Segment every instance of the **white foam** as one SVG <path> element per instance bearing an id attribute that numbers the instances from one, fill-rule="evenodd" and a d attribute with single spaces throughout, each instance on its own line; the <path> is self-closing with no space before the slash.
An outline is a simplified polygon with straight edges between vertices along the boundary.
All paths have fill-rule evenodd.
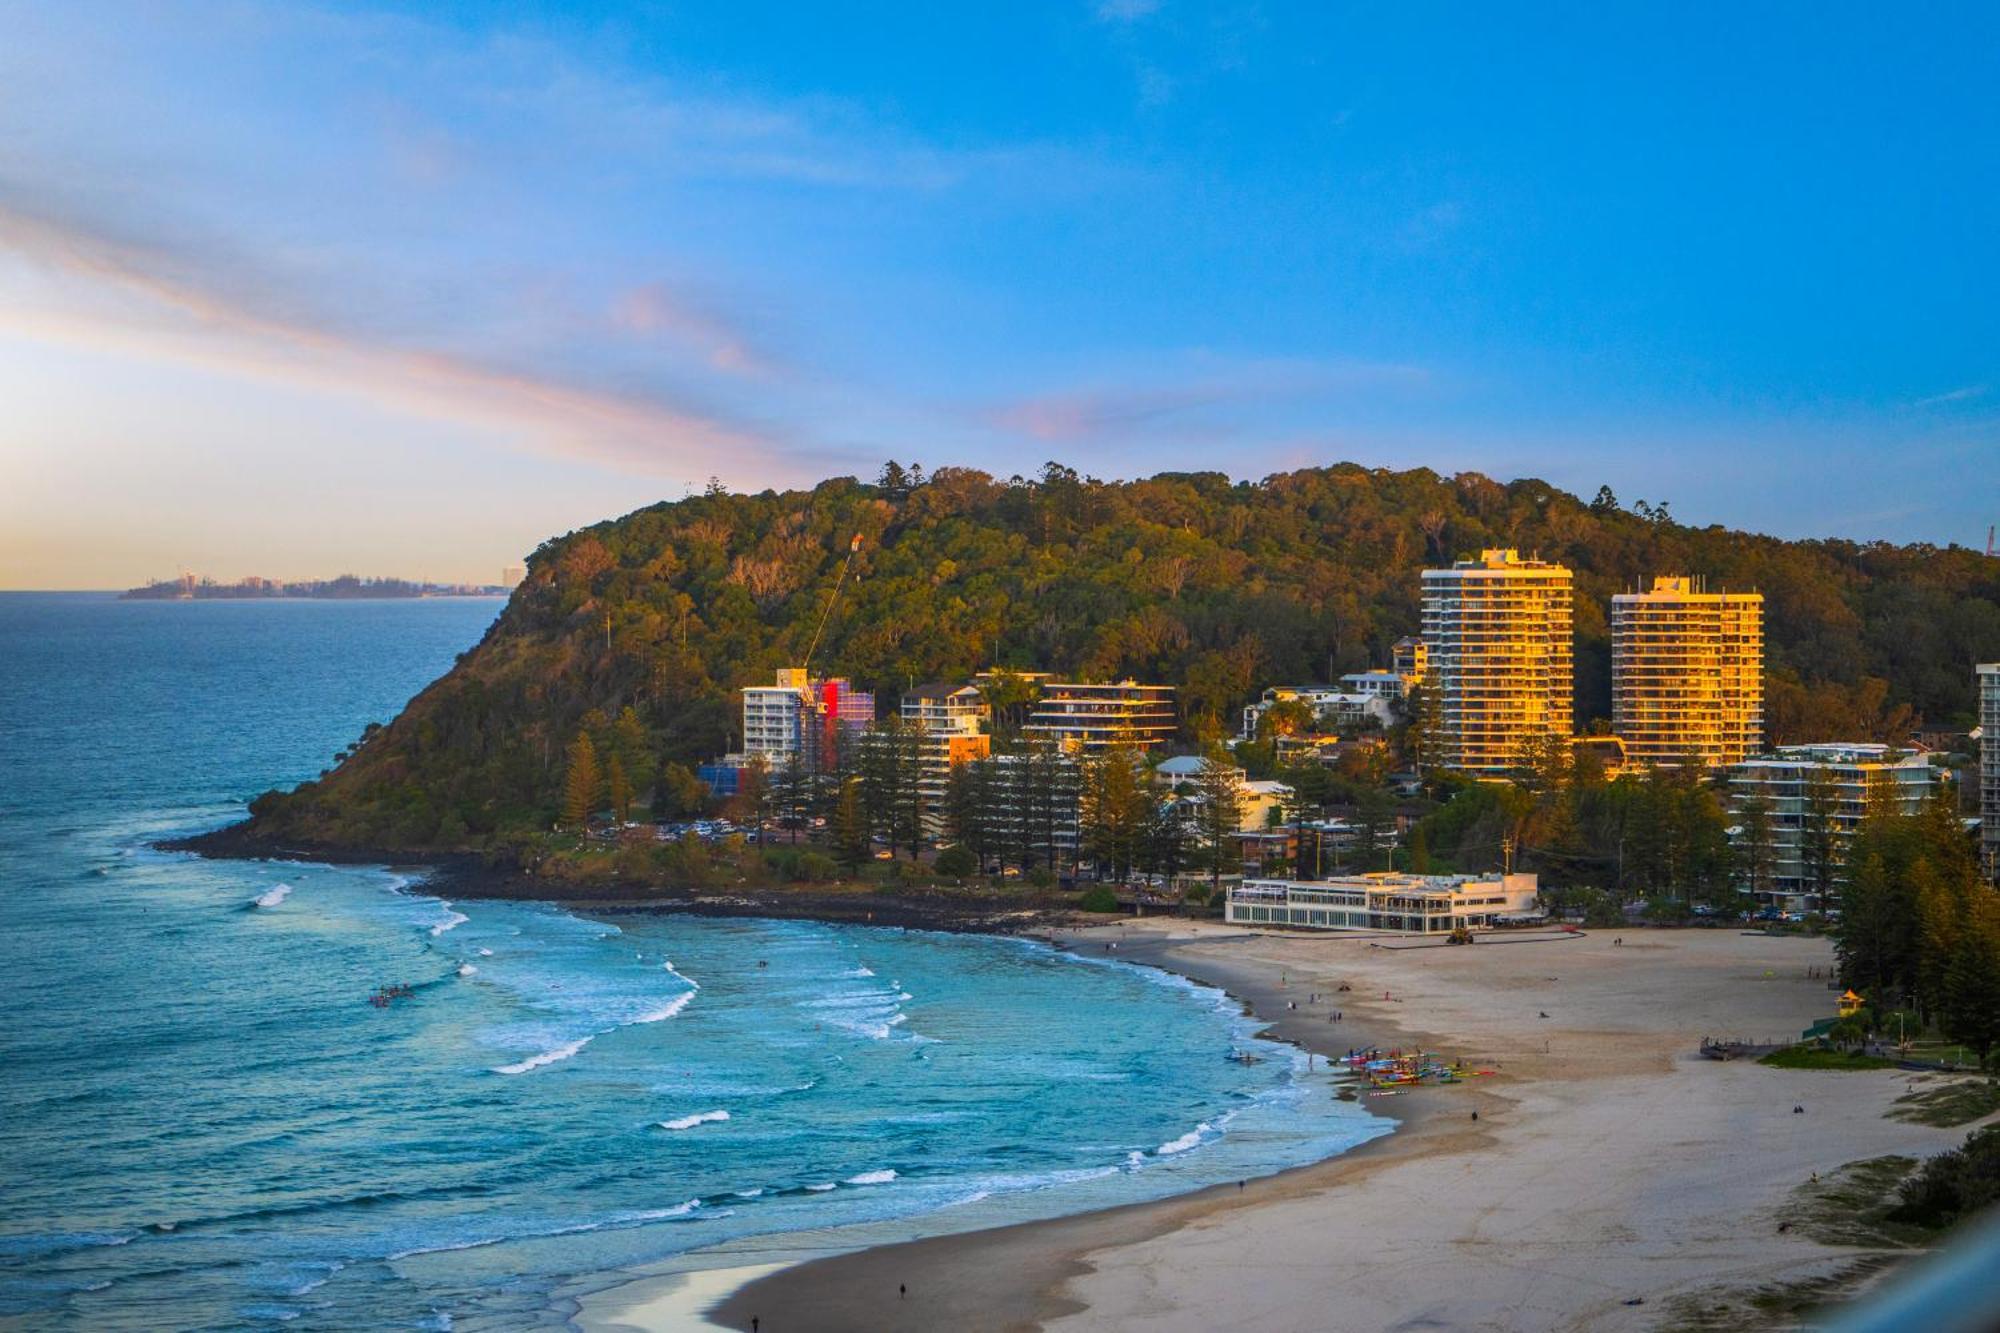
<path id="1" fill-rule="evenodd" d="M 476 974 L 478 970 L 472 963 L 462 963 L 457 971 L 457 975 L 461 977 L 469 977 Z"/>
<path id="2" fill-rule="evenodd" d="M 642 1221 L 653 1221 L 685 1216 L 693 1212 L 701 1206 L 701 1200 L 696 1198 L 667 1209 L 646 1210 L 627 1215 L 631 1220 Z"/>
<path id="3" fill-rule="evenodd" d="M 727 1121 L 731 1118 L 728 1111 L 719 1109 L 695 1114 L 672 1120 L 659 1122 L 660 1128 L 671 1131 L 684 1131 L 702 1124 Z"/>
<path id="4" fill-rule="evenodd" d="M 847 1179 L 845 1183 L 857 1186 L 884 1184 L 894 1181 L 899 1173 L 892 1169 L 882 1169 L 862 1173 Z"/>
<path id="5" fill-rule="evenodd" d="M 1159 1146 L 1155 1151 L 1155 1155 L 1160 1156 L 1174 1155 L 1194 1149 L 1204 1142 L 1204 1135 L 1213 1132 L 1213 1126 L 1208 1122 L 1202 1122 L 1193 1130 L 1177 1138 Z"/>
<path id="6" fill-rule="evenodd" d="M 445 902 L 446 920 L 432 926 L 429 932 L 432 937 L 436 937 L 446 933 L 469 920 L 468 916 L 451 908 L 449 904 Z"/>
<path id="7" fill-rule="evenodd" d="M 699 990 L 700 986 L 696 981 L 679 972 L 670 960 L 663 963 L 663 968 L 671 974 L 688 985 L 691 990 Z"/>
<path id="8" fill-rule="evenodd" d="M 873 970 L 864 965 L 862 965 L 844 974 L 847 978 L 866 978 L 876 976 Z"/>
<path id="9" fill-rule="evenodd" d="M 836 1184 L 832 1182 L 827 1183 L 809 1184 L 804 1187 L 808 1192 L 824 1192 L 831 1191 L 837 1188 Z"/>
<path id="10" fill-rule="evenodd" d="M 633 1025 L 646 1024 L 665 1020 L 677 1016 L 694 998 L 694 991 L 688 991 L 677 995 L 660 1006 L 629 1021 Z"/>
<path id="11" fill-rule="evenodd" d="M 701 1201 L 697 1198 L 666 1209 L 643 1210 L 619 1214 L 607 1219 L 578 1223 L 511 1235 L 489 1236 L 465 1241 L 417 1247 L 388 1254 L 385 1259 L 392 1262 L 424 1255 L 479 1249 L 518 1240 L 537 1239 L 623 1228 L 639 1224 L 688 1216 L 701 1207 Z"/>
<path id="12" fill-rule="evenodd" d="M 255 906 L 261 908 L 274 908 L 283 902 L 293 891 L 293 886 L 286 883 L 281 883 L 258 897 L 255 901 Z"/>
<path id="13" fill-rule="evenodd" d="M 493 950 L 490 948 L 482 947 L 478 949 L 478 955 L 482 957 L 489 957 L 493 956 Z"/>
<path id="14" fill-rule="evenodd" d="M 735 1197 L 743 1199 L 753 1199 L 759 1197 L 765 1192 L 763 1188 L 758 1187 L 743 1190 L 735 1191 Z"/>
<path id="15" fill-rule="evenodd" d="M 572 1057 L 591 1041 L 596 1034 L 591 1034 L 509 1065 L 493 1067 L 491 1072 L 504 1075 L 520 1075 L 541 1067 L 563 1061 Z"/>

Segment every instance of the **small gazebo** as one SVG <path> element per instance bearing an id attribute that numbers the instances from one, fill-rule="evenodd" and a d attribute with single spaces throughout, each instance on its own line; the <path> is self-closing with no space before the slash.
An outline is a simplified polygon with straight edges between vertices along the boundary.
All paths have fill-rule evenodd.
<path id="1" fill-rule="evenodd" d="M 1865 1001 L 1862 996 L 1850 989 L 1844 992 L 1838 999 L 1838 1015 L 1843 1018 L 1852 1016 L 1860 1011 L 1864 1007 Z"/>

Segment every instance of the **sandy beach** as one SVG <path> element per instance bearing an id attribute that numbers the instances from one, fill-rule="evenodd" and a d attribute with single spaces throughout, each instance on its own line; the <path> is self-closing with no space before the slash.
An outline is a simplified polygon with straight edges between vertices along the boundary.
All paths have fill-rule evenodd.
<path id="1" fill-rule="evenodd" d="M 1779 1211 L 1808 1180 L 1864 1158 L 1935 1153 L 1960 1142 L 1965 1129 L 1936 1129 L 1884 1118 L 1909 1081 L 1897 1072 L 1800 1072 L 1698 1058 L 1702 1036 L 1785 1038 L 1832 1010 L 1827 942 L 1716 931 L 1599 932 L 1572 938 L 1489 938 L 1470 948 L 1358 938 L 1258 935 L 1215 924 L 1131 923 L 1076 932 L 1071 946 L 1161 965 L 1230 989 L 1269 1019 L 1276 1034 L 1336 1055 L 1357 1044 L 1416 1044 L 1499 1072 L 1466 1086 L 1423 1089 L 1369 1102 L 1403 1122 L 1397 1132 L 1328 1162 L 1235 1187 L 1060 1219 L 884 1246 L 790 1266 L 748 1282 L 707 1312 L 714 1325 L 773 1333 L 794 1329 L 1576 1329 L 1657 1327 L 1698 1297 L 1836 1275 L 1872 1252 L 1817 1243 L 1780 1226 Z M 628 1296 L 615 1323 L 585 1309 L 585 1327 L 690 1327 L 685 1302 L 657 1322 Z"/>

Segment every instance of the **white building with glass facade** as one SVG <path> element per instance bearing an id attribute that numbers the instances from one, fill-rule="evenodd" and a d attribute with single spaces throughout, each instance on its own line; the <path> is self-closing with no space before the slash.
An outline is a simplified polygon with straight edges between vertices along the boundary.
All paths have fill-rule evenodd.
<path id="1" fill-rule="evenodd" d="M 1315 881 L 1248 879 L 1229 890 L 1224 917 L 1231 924 L 1343 931 L 1380 931 L 1418 934 L 1447 934 L 1459 928 L 1480 929 L 1538 914 L 1538 879 L 1531 872 L 1496 875 L 1427 875 L 1381 871 Z"/>
<path id="2" fill-rule="evenodd" d="M 1940 775 L 1923 754 L 1896 750 L 1881 743 L 1831 743 L 1789 746 L 1733 764 L 1729 770 L 1729 809 L 1735 823 L 1730 833 L 1742 860 L 1755 827 L 1744 818 L 1750 803 L 1762 797 L 1768 808 L 1768 830 L 1762 858 L 1768 878 L 1756 894 L 1763 903 L 1790 911 L 1819 911 L 1838 903 L 1823 900 L 1812 880 L 1807 850 L 1822 823 L 1828 832 L 1835 867 L 1844 860 L 1844 848 L 1867 814 L 1871 795 L 1897 814 L 1915 815 L 1938 788 Z"/>

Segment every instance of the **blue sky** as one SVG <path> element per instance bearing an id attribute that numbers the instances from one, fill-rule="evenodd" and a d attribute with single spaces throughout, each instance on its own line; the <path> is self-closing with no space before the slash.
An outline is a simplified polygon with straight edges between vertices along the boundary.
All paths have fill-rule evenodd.
<path id="1" fill-rule="evenodd" d="M 1334 460 L 1542 477 L 1575 490 L 1671 501 L 1677 516 L 1783 533 L 1978 543 L 2000 514 L 2000 98 L 2000 12 L 1984 6 L 1542 7 L 1105 3 L 879 8 L 859 19 L 827 5 L 0 4 L 0 501 L 0 586 L 114 586 L 191 567 L 221 576 L 390 573 L 488 580 L 546 535 L 721 479 L 751 490 L 875 470 L 886 456 L 1030 473 L 1051 457 L 1104 477 L 1209 467 L 1245 477 Z"/>

